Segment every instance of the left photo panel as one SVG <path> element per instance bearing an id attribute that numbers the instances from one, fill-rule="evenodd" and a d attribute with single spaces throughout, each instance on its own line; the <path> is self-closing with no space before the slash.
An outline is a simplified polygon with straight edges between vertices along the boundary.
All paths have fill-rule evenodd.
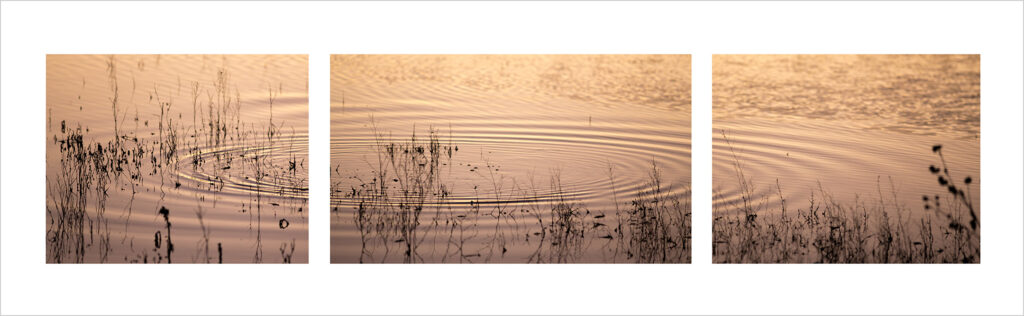
<path id="1" fill-rule="evenodd" d="M 308 263 L 308 55 L 48 55 L 46 65 L 46 263 Z"/>

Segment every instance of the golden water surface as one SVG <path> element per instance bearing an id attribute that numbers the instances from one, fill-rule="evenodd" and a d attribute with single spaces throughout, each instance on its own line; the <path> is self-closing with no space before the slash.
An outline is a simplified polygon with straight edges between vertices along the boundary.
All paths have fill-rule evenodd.
<path id="1" fill-rule="evenodd" d="M 48 55 L 47 60 L 47 116 L 46 121 L 47 167 L 46 235 L 47 262 L 160 263 L 216 263 L 307 262 L 307 219 L 308 109 L 307 58 L 303 55 Z"/>
<path id="2" fill-rule="evenodd" d="M 686 55 L 337 55 L 332 57 L 331 96 L 332 229 L 331 262 L 689 262 L 690 102 L 690 58 Z"/>
<path id="3" fill-rule="evenodd" d="M 713 155 L 714 215 L 717 223 L 738 221 L 732 217 L 753 211 L 762 217 L 779 216 L 786 207 L 791 218 L 799 212 L 812 213 L 829 206 L 867 216 L 863 247 L 869 254 L 879 242 L 882 213 L 887 213 L 893 225 L 903 224 L 909 252 L 938 253 L 935 258 L 907 257 L 912 261 L 942 261 L 951 246 L 937 237 L 932 252 L 919 229 L 926 226 L 934 229 L 934 236 L 946 236 L 952 224 L 947 215 L 964 216 L 957 224 L 967 225 L 967 203 L 980 212 L 980 59 L 978 55 L 714 55 L 713 60 Z M 812 240 L 804 242 L 811 251 L 799 250 L 783 262 L 817 262 L 824 241 Z M 963 199 L 951 194 L 938 175 L 965 191 Z M 773 262 L 782 258 L 773 256 L 757 259 L 744 256 L 743 261 Z M 717 252 L 715 261 L 732 261 L 740 257 Z M 822 238 L 839 238 L 842 228 L 834 228 Z M 716 235 L 717 244 L 728 244 L 730 239 Z M 814 224 L 820 226 L 845 227 L 839 224 Z M 930 166 L 950 171 L 931 172 Z M 941 204 L 937 213 L 935 199 L 949 204 Z M 784 238 L 770 238 L 764 245 Z M 920 220 L 932 220 L 932 224 L 922 224 Z M 976 237 L 969 243 L 979 245 Z"/>

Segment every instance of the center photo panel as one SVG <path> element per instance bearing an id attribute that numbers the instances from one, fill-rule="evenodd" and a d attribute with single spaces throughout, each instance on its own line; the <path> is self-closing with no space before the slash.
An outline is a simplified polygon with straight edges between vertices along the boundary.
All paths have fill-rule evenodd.
<path id="1" fill-rule="evenodd" d="M 332 55 L 331 60 L 331 263 L 691 263 L 691 55 Z"/>

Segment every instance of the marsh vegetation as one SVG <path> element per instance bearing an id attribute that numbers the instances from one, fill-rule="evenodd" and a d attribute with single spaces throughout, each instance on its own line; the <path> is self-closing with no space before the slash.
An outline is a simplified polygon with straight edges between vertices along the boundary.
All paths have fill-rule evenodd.
<path id="1" fill-rule="evenodd" d="M 285 91 L 285 77 L 279 77 L 270 69 L 305 60 L 285 60 L 282 64 L 281 56 L 137 56 L 48 55 L 47 95 L 47 263 L 185 263 L 280 262 L 305 261 L 305 249 L 295 252 L 296 236 L 305 240 L 305 213 L 307 189 L 305 119 L 291 120 L 305 114 L 305 81 L 286 83 L 302 87 Z M 262 251 L 266 245 L 282 248 L 281 258 L 265 257 Z M 293 99 L 282 109 L 276 100 L 284 93 Z M 253 76 L 255 64 L 263 67 L 264 76 Z M 280 221 L 294 223 L 287 227 L 269 224 Z"/>
<path id="2" fill-rule="evenodd" d="M 921 174 L 931 173 L 939 183 L 934 193 L 921 196 L 922 204 L 910 206 L 902 204 L 894 180 L 890 177 L 884 181 L 879 177 L 876 191 L 873 195 L 857 196 L 850 202 L 838 200 L 821 184 L 811 192 L 809 200 L 804 205 L 796 201 L 788 201 L 779 179 L 764 194 L 759 192 L 753 179 L 745 175 L 741 160 L 734 155 L 733 166 L 742 197 L 738 202 L 725 203 L 720 193 L 716 193 L 715 214 L 713 220 L 713 253 L 715 262 L 726 263 L 980 263 L 980 219 L 971 198 L 973 178 L 969 175 L 953 175 L 943 157 L 941 144 L 932 148 L 938 163 L 920 169 Z M 768 209 L 767 205 L 776 205 L 779 209 Z M 792 208 L 794 204 L 806 206 Z"/>
<path id="3" fill-rule="evenodd" d="M 332 57 L 332 255 L 334 263 L 686 263 L 690 262 L 689 117 L 689 56 L 647 55 L 523 55 L 387 56 L 344 55 Z"/>
<path id="4" fill-rule="evenodd" d="M 978 55 L 714 55 L 713 60 L 714 135 L 713 142 L 713 258 L 715 263 L 981 263 L 980 94 L 980 59 Z"/>
<path id="5" fill-rule="evenodd" d="M 350 177 L 359 183 L 345 187 L 342 181 L 332 184 L 332 210 L 335 216 L 350 216 L 360 235 L 359 263 L 400 261 L 406 263 L 437 262 L 498 262 L 567 263 L 587 260 L 586 254 L 597 252 L 609 260 L 648 263 L 684 263 L 690 261 L 691 235 L 690 189 L 673 190 L 665 181 L 656 161 L 650 162 L 646 181 L 633 194 L 623 197 L 623 205 L 614 209 L 590 209 L 561 181 L 562 170 L 552 170 L 545 184 L 530 179 L 527 183 L 512 182 L 512 187 L 507 187 L 496 162 L 486 159 L 482 169 L 474 166 L 471 170 L 480 174 L 492 185 L 491 197 L 482 194 L 453 198 L 452 191 L 458 184 L 448 179 L 452 158 L 459 155 L 458 145 L 431 126 L 425 139 L 418 139 L 415 133 L 406 141 L 394 141 L 388 133 L 377 130 L 374 124 L 376 157 L 369 179 Z M 615 169 L 609 164 L 607 171 L 610 183 L 615 182 Z M 342 176 L 339 165 L 335 170 L 336 176 Z"/>

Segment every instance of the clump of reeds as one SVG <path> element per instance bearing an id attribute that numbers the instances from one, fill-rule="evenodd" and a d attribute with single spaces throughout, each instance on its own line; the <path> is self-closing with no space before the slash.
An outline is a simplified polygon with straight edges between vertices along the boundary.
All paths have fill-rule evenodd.
<path id="1" fill-rule="evenodd" d="M 95 167 L 90 158 L 90 154 L 83 141 L 82 128 L 68 130 L 62 120 L 61 134 L 65 134 L 63 139 L 54 141 L 59 144 L 61 153 L 60 164 L 66 167 L 61 169 L 53 180 L 47 178 L 49 199 L 47 210 L 50 216 L 50 221 L 47 228 L 48 250 L 47 255 L 48 261 L 61 263 L 67 260 L 78 262 L 84 260 L 86 243 L 85 238 L 87 221 L 91 227 L 91 220 L 86 212 L 88 197 L 88 193 L 95 175 L 91 169 Z"/>
<path id="2" fill-rule="evenodd" d="M 624 260 L 636 262 L 689 262 L 691 238 L 690 198 L 688 188 L 679 193 L 663 182 L 661 168 L 652 161 L 650 179 L 637 193 L 630 209 L 619 212 L 617 198 L 614 219 L 605 216 L 609 211 L 589 210 L 562 181 L 560 169 L 552 170 L 548 190 L 542 193 L 533 186 L 527 190 L 512 180 L 512 187 L 507 187 L 497 165 L 482 157 L 484 163 L 469 170 L 490 181 L 492 200 L 483 201 L 476 185 L 472 188 L 477 193 L 458 210 L 447 200 L 455 184 L 445 182 L 440 176 L 458 149 L 451 141 L 442 142 L 437 131 L 431 127 L 427 141 L 421 142 L 414 134 L 405 142 L 393 142 L 390 134 L 379 130 L 372 124 L 377 158 L 369 179 L 350 176 L 359 182 L 346 188 L 341 187 L 344 176 L 340 166 L 335 166 L 334 175 L 339 179 L 332 183 L 332 210 L 341 213 L 341 201 L 352 202 L 352 221 L 362 240 L 359 262 L 394 261 L 388 257 L 395 252 L 403 262 L 467 262 L 515 261 L 521 255 L 521 261 L 543 263 L 576 262 L 601 251 L 597 247 L 619 246 L 623 251 L 612 254 Z M 532 247 L 533 251 L 527 254 L 512 254 L 512 247 Z M 487 220 L 495 223 L 492 228 L 481 227 L 477 222 Z M 420 245 L 428 239 L 435 248 L 423 250 Z M 433 208 L 433 216 L 423 217 L 428 208 Z"/>
<path id="3" fill-rule="evenodd" d="M 691 226 L 691 210 L 689 198 L 689 189 L 683 191 L 682 196 L 670 195 L 671 187 L 665 188 L 662 183 L 662 174 L 655 161 L 652 161 L 648 180 L 644 186 L 638 189 L 635 197 L 631 202 L 631 208 L 627 210 L 627 233 L 625 237 L 628 242 L 627 257 L 643 263 L 689 262 L 690 256 Z"/>
<path id="4" fill-rule="evenodd" d="M 939 178 L 939 182 L 948 193 L 945 197 L 939 195 L 923 197 L 925 213 L 914 221 L 910 209 L 898 202 L 899 195 L 890 177 L 888 193 L 884 193 L 879 180 L 877 200 L 865 201 L 858 198 L 848 203 L 838 202 L 820 183 L 817 191 L 812 191 L 806 208 L 798 208 L 795 213 L 787 209 L 787 204 L 780 182 L 776 180 L 774 191 L 781 207 L 776 210 L 761 210 L 770 197 L 756 194 L 752 188 L 753 180 L 743 177 L 742 166 L 734 154 L 734 165 L 741 188 L 739 201 L 726 204 L 720 193 L 716 193 L 715 214 L 730 213 L 734 215 L 714 215 L 713 220 L 713 261 L 721 263 L 905 263 L 978 262 L 980 258 L 977 217 L 970 199 L 970 176 L 964 179 L 966 190 L 950 183 L 951 176 L 941 155 L 941 145 L 932 149 L 943 160 L 941 168 L 933 165 L 928 169 Z M 933 222 L 933 214 L 946 218 L 949 224 L 936 226 Z M 943 232 L 936 234 L 934 228 L 940 228 Z"/>
<path id="5" fill-rule="evenodd" d="M 162 196 L 167 183 L 173 183 L 174 189 L 182 187 L 181 174 L 176 172 L 182 154 L 188 154 L 195 170 L 212 171 L 210 178 L 198 181 L 213 191 L 223 190 L 226 178 L 235 175 L 256 179 L 252 194 L 254 198 L 257 220 L 269 185 L 282 198 L 290 199 L 305 191 L 305 161 L 292 154 L 287 161 L 275 161 L 273 153 L 285 124 L 272 118 L 245 127 L 241 119 L 241 97 L 237 88 L 231 91 L 231 77 L 226 68 L 219 68 L 211 90 L 204 90 L 197 80 L 191 83 L 193 119 L 191 127 L 182 121 L 180 112 L 174 120 L 172 93 L 168 96 L 155 84 L 150 92 L 149 105 L 158 107 L 158 119 L 152 126 L 150 120 L 139 121 L 138 106 L 135 113 L 136 130 L 125 129 L 123 123 L 128 112 L 124 104 L 134 104 L 135 84 L 132 77 L 132 99 L 119 95 L 117 60 L 113 56 L 106 61 L 110 87 L 109 108 L 113 118 L 113 138 L 107 140 L 89 141 L 87 128 L 73 128 L 65 121 L 61 121 L 61 131 L 53 135 L 53 145 L 57 147 L 59 168 L 47 178 L 47 262 L 90 262 L 94 253 L 100 262 L 105 262 L 114 247 L 105 210 L 111 187 L 130 193 L 123 217 L 125 234 L 121 244 L 133 250 L 132 241 L 127 240 L 135 195 L 147 177 L 142 170 L 151 176 L 159 176 L 159 189 Z M 154 234 L 154 248 L 136 254 L 135 258 L 124 256 L 125 262 L 170 262 L 174 248 L 170 238 L 171 217 L 168 209 L 161 206 L 156 214 L 166 222 Z M 209 229 L 204 220 L 205 214 L 200 203 L 195 212 L 202 235 L 192 260 L 198 262 L 211 262 Z M 276 97 L 282 91 L 279 84 L 276 91 L 269 87 L 271 114 Z M 257 262 L 261 256 L 259 225 L 255 225 L 257 244 Z M 152 129 L 148 137 L 139 134 L 140 123 Z M 223 250 L 218 242 L 218 262 L 222 262 Z M 86 249 L 98 250 L 87 258 Z M 236 164 L 232 162 L 251 159 L 250 163 Z M 173 181 L 165 183 L 166 176 L 175 177 Z M 181 77 L 177 93 L 181 93 Z M 215 160 L 213 166 L 205 164 Z M 206 103 L 201 97 L 207 95 Z"/>
<path id="6" fill-rule="evenodd" d="M 930 197 L 926 195 L 922 196 L 925 209 L 933 211 L 938 216 L 945 219 L 947 224 L 940 228 L 945 236 L 952 236 L 953 243 L 951 256 L 947 254 L 947 258 L 953 258 L 964 263 L 980 262 L 980 219 L 972 200 L 970 187 L 974 181 L 972 177 L 966 175 L 962 181 L 963 185 L 959 186 L 954 180 L 943 155 L 941 145 L 934 145 L 932 151 L 940 158 L 940 166 L 930 165 L 928 170 L 936 176 L 939 185 L 946 190 L 947 195 L 944 204 L 941 195 Z M 941 253 L 943 249 L 940 249 L 936 252 Z"/>
<path id="7" fill-rule="evenodd" d="M 539 220 L 544 230 L 537 248 L 541 249 L 548 248 L 546 262 L 563 263 L 572 261 L 581 255 L 584 249 L 587 228 L 584 223 L 585 217 L 589 213 L 582 204 L 577 201 L 568 194 L 561 181 L 561 170 L 553 170 L 550 180 L 551 190 L 554 196 L 549 205 L 549 218 L 546 226 Z M 545 262 L 540 260 L 543 257 L 537 257 L 537 262 Z M 543 252 L 538 252 L 537 255 L 543 255 Z"/>
<path id="8" fill-rule="evenodd" d="M 408 142 L 392 142 L 390 135 L 377 130 L 373 123 L 377 164 L 372 179 L 346 191 L 344 196 L 359 201 L 353 218 L 363 237 L 364 245 L 370 242 L 366 237 L 374 235 L 387 250 L 393 242 L 401 245 L 403 256 L 408 263 L 416 260 L 416 249 L 423 236 L 416 233 L 420 223 L 420 217 L 426 206 L 445 199 L 447 190 L 443 187 L 438 179 L 441 173 L 441 168 L 449 163 L 442 163 L 442 159 L 450 160 L 451 156 L 450 146 L 442 145 L 438 131 L 431 126 L 426 143 L 418 141 L 415 130 Z M 334 194 L 340 193 L 337 187 Z"/>

